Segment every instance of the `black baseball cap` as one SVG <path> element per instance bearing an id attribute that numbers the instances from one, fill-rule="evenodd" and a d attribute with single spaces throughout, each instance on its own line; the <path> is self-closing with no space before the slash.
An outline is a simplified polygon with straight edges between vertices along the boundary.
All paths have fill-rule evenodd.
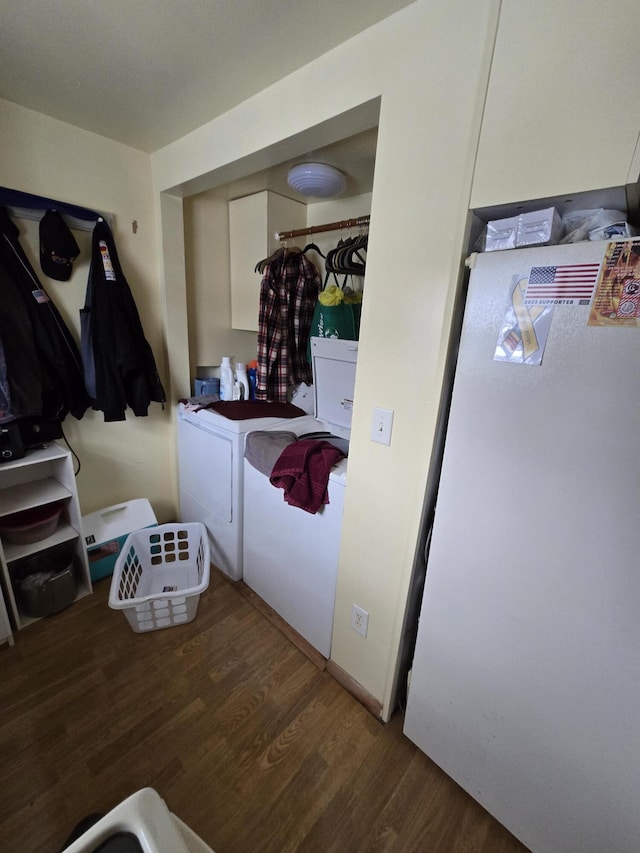
<path id="1" fill-rule="evenodd" d="M 73 263 L 79 254 L 79 248 L 70 230 L 60 214 L 53 210 L 47 210 L 41 220 L 39 228 L 40 242 L 40 263 L 42 271 L 49 277 L 61 281 L 67 281 L 71 275 Z"/>

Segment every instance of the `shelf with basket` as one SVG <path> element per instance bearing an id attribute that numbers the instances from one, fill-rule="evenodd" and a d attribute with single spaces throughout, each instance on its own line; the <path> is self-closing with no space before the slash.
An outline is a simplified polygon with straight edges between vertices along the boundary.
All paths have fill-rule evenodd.
<path id="1" fill-rule="evenodd" d="M 68 450 L 53 442 L 27 453 L 25 457 L 0 465 L 0 569 L 5 602 L 14 627 L 18 630 L 45 616 L 52 615 L 79 598 L 92 592 L 92 587 L 86 551 L 82 534 L 82 523 L 71 456 Z"/>

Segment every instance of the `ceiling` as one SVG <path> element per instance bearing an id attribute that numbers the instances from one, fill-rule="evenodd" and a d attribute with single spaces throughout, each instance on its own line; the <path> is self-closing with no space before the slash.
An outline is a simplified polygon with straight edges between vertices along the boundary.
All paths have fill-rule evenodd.
<path id="1" fill-rule="evenodd" d="M 287 175 L 290 167 L 303 161 L 329 163 L 339 168 L 346 176 L 346 188 L 340 198 L 362 195 L 372 191 L 373 184 L 377 139 L 377 128 L 372 128 L 329 145 L 309 152 L 306 156 L 285 161 L 268 169 L 228 183 L 216 186 L 212 191 L 215 196 L 228 200 L 267 190 L 272 191 L 307 204 L 311 204 L 328 200 L 302 195 L 287 185 Z"/>
<path id="2" fill-rule="evenodd" d="M 0 0 L 0 97 L 90 131 L 150 153 L 179 138 L 408 4 L 413 0 L 171 0 Z"/>

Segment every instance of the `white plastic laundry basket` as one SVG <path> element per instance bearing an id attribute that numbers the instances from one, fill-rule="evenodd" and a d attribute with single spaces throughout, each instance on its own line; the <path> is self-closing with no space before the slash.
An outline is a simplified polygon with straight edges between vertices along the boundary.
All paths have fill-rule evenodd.
<path id="1" fill-rule="evenodd" d="M 210 559 L 208 539 L 204 525 L 198 521 L 191 523 L 165 524 L 139 530 L 130 534 L 125 541 L 115 565 L 110 589 L 109 606 L 114 609 L 122 610 L 133 630 L 140 633 L 186 623 L 195 618 L 200 594 L 208 588 L 210 576 Z"/>

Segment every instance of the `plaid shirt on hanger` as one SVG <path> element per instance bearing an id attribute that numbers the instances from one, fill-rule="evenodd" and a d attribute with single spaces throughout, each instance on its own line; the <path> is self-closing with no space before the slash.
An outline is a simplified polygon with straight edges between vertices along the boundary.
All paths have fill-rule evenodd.
<path id="1" fill-rule="evenodd" d="M 265 267 L 261 283 L 258 338 L 257 343 L 257 376 L 256 399 L 286 403 L 290 387 L 301 382 L 312 383 L 312 371 L 307 359 L 307 347 L 315 307 L 321 287 L 321 279 L 315 266 L 299 251 L 278 257 Z"/>

